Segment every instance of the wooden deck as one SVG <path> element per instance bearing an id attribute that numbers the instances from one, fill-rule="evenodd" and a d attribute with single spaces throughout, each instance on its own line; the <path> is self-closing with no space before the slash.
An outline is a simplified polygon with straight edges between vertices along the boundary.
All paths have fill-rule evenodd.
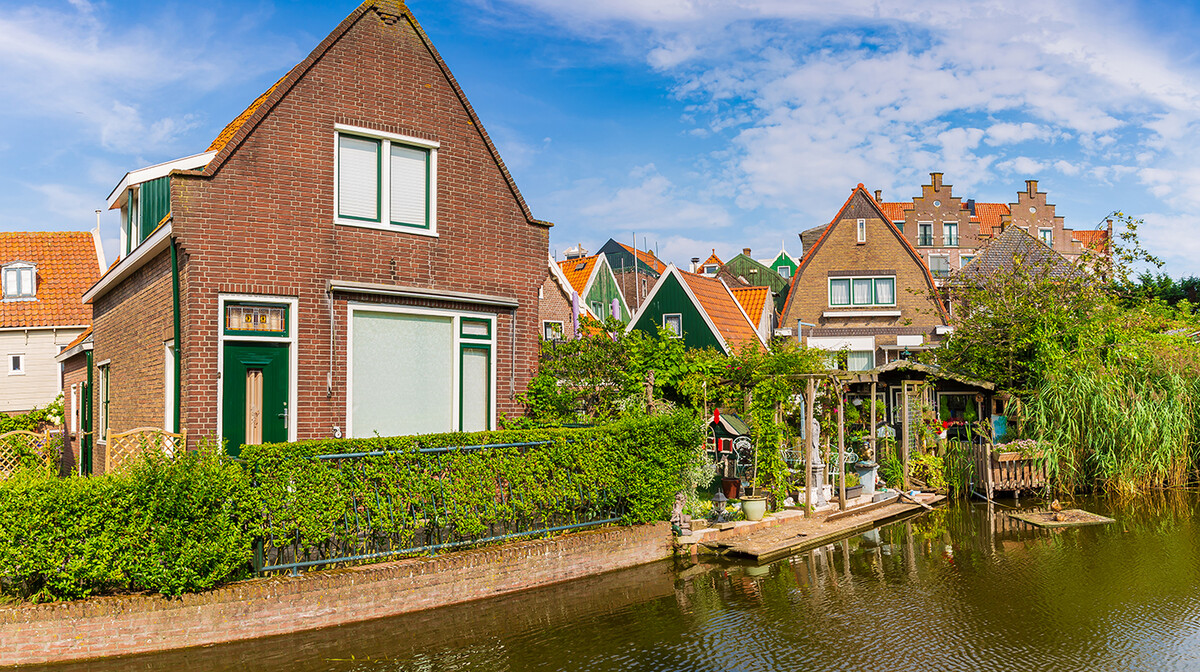
<path id="1" fill-rule="evenodd" d="M 740 537 L 702 542 L 706 547 L 717 552 L 733 556 L 750 557 L 762 562 L 827 544 L 870 529 L 895 519 L 924 511 L 922 506 L 901 500 L 893 499 L 840 512 L 825 513 L 812 518 L 793 518 L 777 526 L 757 531 Z M 918 498 L 928 506 L 944 501 L 945 496 L 926 494 Z"/>

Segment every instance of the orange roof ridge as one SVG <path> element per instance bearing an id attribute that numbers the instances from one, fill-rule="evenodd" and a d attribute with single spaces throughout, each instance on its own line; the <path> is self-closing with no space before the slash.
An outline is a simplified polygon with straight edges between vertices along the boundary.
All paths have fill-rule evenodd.
<path id="1" fill-rule="evenodd" d="M 586 257 L 575 258 L 557 262 L 570 284 L 581 297 L 596 266 L 599 254 Z"/>
<path id="2" fill-rule="evenodd" d="M 754 326 L 749 321 L 740 304 L 726 285 L 720 280 L 676 269 L 678 273 L 731 350 L 735 350 L 749 342 L 757 343 L 760 348 L 763 344 Z"/>
<path id="3" fill-rule="evenodd" d="M 37 328 L 42 327 L 87 325 L 91 323 L 91 307 L 82 303 L 82 295 L 99 276 L 97 254 L 92 233 L 85 231 L 48 231 L 44 232 L 0 232 L 0 265 L 19 260 L 36 265 L 37 278 L 35 299 L 31 300 L 13 300 L 0 302 L 0 328 L 19 327 Z"/>
<path id="4" fill-rule="evenodd" d="M 243 125 L 258 109 L 263 103 L 287 77 L 291 70 L 286 74 L 279 78 L 276 82 L 257 98 L 240 114 L 227 124 L 205 151 L 221 151 Z"/>

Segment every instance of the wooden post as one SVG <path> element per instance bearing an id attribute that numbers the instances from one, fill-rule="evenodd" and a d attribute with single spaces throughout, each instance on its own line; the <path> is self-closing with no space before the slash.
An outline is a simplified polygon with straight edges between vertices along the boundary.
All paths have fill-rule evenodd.
<path id="1" fill-rule="evenodd" d="M 845 481 L 845 472 L 844 417 L 844 396 L 841 382 L 837 380 L 838 408 L 838 456 L 837 463 L 838 467 L 839 497 L 839 511 L 846 511 Z"/>
<path id="2" fill-rule="evenodd" d="M 876 453 L 877 449 L 876 442 L 876 387 L 877 383 L 873 381 L 870 387 L 870 422 L 868 435 L 869 447 L 867 455 L 869 461 L 876 461 Z"/>
<path id="3" fill-rule="evenodd" d="M 813 378 L 808 378 L 807 383 L 805 402 L 805 421 L 804 432 L 805 440 L 803 448 L 805 469 L 804 474 L 805 491 L 804 514 L 806 518 L 812 517 L 812 489 L 813 485 L 812 460 L 812 447 L 814 439 L 812 429 L 814 410 L 814 382 Z"/>
<path id="4" fill-rule="evenodd" d="M 902 486 L 904 491 L 910 490 L 908 457 L 910 446 L 910 422 L 909 385 L 908 381 L 902 381 L 902 388 L 903 419 L 902 428 L 903 434 L 901 444 L 902 448 L 901 453 L 903 472 L 903 482 Z"/>
<path id="5" fill-rule="evenodd" d="M 655 382 L 655 373 L 653 369 L 648 372 L 645 390 L 647 412 L 653 413 L 653 394 Z"/>

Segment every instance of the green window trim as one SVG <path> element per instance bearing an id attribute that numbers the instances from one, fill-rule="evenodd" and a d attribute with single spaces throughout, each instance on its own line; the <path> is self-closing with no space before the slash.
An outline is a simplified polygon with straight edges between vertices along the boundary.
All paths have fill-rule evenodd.
<path id="1" fill-rule="evenodd" d="M 459 398 L 458 417 L 458 431 L 465 431 L 465 390 L 466 386 L 464 380 L 466 352 L 472 350 L 482 351 L 486 353 L 487 368 L 484 379 L 486 394 L 485 422 L 484 431 L 490 431 L 493 427 L 492 407 L 493 403 L 492 377 L 493 373 L 492 345 L 479 343 L 461 343 L 459 349 L 459 370 L 458 393 Z"/>
<path id="2" fill-rule="evenodd" d="M 290 313 L 288 304 L 283 304 L 267 302 L 243 301 L 225 301 L 223 305 L 220 317 L 223 335 L 235 337 L 248 336 L 288 337 L 290 333 Z M 283 330 L 244 330 L 232 329 L 228 328 L 227 312 L 230 307 L 252 307 L 281 308 L 283 312 Z"/>
<path id="3" fill-rule="evenodd" d="M 337 218 L 342 219 L 378 223 L 382 223 L 383 199 L 382 169 L 383 151 L 383 141 L 377 138 L 349 133 L 337 132 L 337 139 L 338 183 L 335 187 L 338 192 L 338 207 Z M 343 214 L 341 210 L 342 202 L 341 192 L 344 175 L 341 171 L 341 138 L 351 138 L 374 143 L 376 147 L 376 183 L 375 187 L 376 203 L 376 217 L 372 218 Z"/>
<path id="4" fill-rule="evenodd" d="M 433 154 L 431 149 L 389 140 L 388 145 L 389 161 L 390 159 L 390 146 L 397 145 L 424 153 L 425 157 L 424 166 L 425 170 L 424 183 L 425 200 L 424 205 L 424 223 L 414 223 L 398 221 L 391 218 L 391 210 L 389 206 L 389 220 L 392 225 L 431 230 L 431 194 Z M 389 198 L 391 185 L 388 184 Z"/>
<path id="5" fill-rule="evenodd" d="M 492 321 L 488 319 L 476 318 L 461 318 L 460 323 L 460 337 L 466 339 L 491 340 L 492 336 L 492 331 L 491 329 Z M 467 325 L 483 326 L 486 330 L 486 334 L 471 334 L 467 332 Z"/>

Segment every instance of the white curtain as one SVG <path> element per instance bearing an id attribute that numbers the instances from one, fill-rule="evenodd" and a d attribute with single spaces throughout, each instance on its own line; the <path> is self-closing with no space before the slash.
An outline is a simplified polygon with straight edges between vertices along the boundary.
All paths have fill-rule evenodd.
<path id="1" fill-rule="evenodd" d="M 352 388 L 352 432 L 355 437 L 388 436 L 453 431 L 453 376 L 454 338 L 452 318 L 391 313 L 354 312 L 353 317 L 353 346 L 351 362 Z"/>
<path id="2" fill-rule="evenodd" d="M 338 215 L 379 221 L 379 161 L 380 141 L 342 135 L 339 139 L 338 162 Z"/>
<path id="3" fill-rule="evenodd" d="M 895 280 L 892 278 L 881 278 L 875 280 L 875 299 L 877 304 L 882 305 L 893 305 L 895 302 Z"/>
<path id="4" fill-rule="evenodd" d="M 847 369 L 850 371 L 863 371 L 868 370 L 874 367 L 874 353 L 870 351 L 849 351 L 847 357 Z"/>
<path id="5" fill-rule="evenodd" d="M 872 291 L 873 281 L 870 279 L 853 279 L 853 303 L 856 305 L 870 305 L 873 301 L 873 296 Z"/>
<path id="6" fill-rule="evenodd" d="M 427 192 L 426 184 L 428 152 L 392 143 L 390 153 L 390 192 L 390 220 L 395 223 L 419 226 L 427 226 L 426 210 Z"/>
<path id="7" fill-rule="evenodd" d="M 850 305 L 850 280 L 832 280 L 830 283 L 830 305 Z"/>

